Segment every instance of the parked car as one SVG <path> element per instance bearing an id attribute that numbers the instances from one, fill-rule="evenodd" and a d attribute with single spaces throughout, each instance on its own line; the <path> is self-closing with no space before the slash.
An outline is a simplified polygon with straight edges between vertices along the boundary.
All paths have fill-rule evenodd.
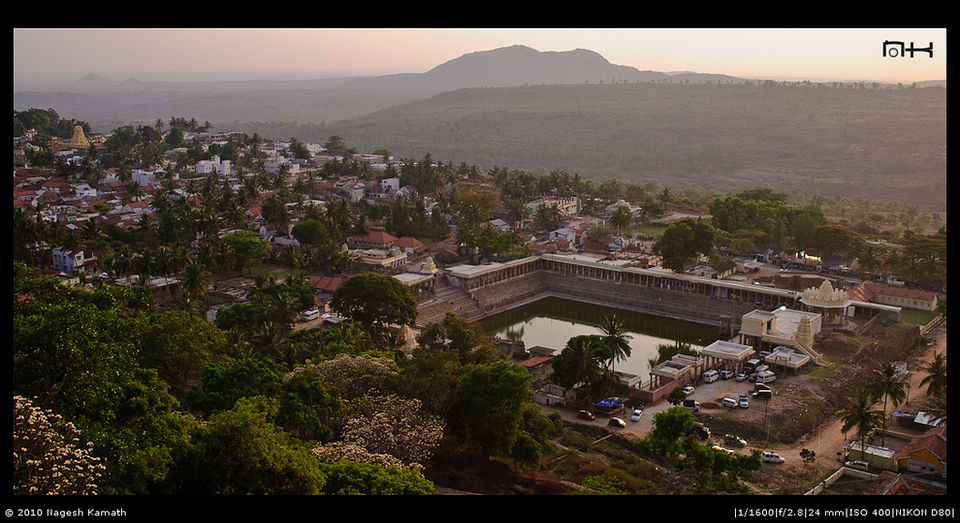
<path id="1" fill-rule="evenodd" d="M 596 416 L 592 413 L 586 410 L 581 409 L 580 411 L 579 409 L 577 416 L 579 419 L 594 420 Z"/>
<path id="2" fill-rule="evenodd" d="M 710 437 L 711 433 L 710 429 L 701 423 L 696 421 L 691 429 L 686 430 L 684 434 L 691 435 L 695 435 L 702 440 L 706 440 Z"/>
<path id="3" fill-rule="evenodd" d="M 700 403 L 691 399 L 687 399 L 683 401 L 683 406 L 696 412 L 700 411 L 701 407 Z"/>
<path id="4" fill-rule="evenodd" d="M 639 421 L 642 415 L 642 410 L 638 409 L 634 409 L 632 414 L 630 418 L 631 421 L 635 422 Z"/>
<path id="5" fill-rule="evenodd" d="M 626 422 L 620 418 L 616 417 L 611 417 L 608 423 L 608 426 L 619 428 L 626 428 Z"/>
<path id="6" fill-rule="evenodd" d="M 847 467 L 859 470 L 865 471 L 869 471 L 869 465 L 866 461 L 858 460 L 853 461 L 849 461 L 844 464 Z"/>
<path id="7" fill-rule="evenodd" d="M 747 374 L 743 372 L 739 372 L 735 377 L 735 381 L 740 382 L 745 381 L 747 378 Z"/>
<path id="8" fill-rule="evenodd" d="M 684 394 L 689 396 L 691 394 L 695 391 L 695 388 L 692 386 L 685 386 L 683 389 Z"/>
<path id="9" fill-rule="evenodd" d="M 735 408 L 738 406 L 738 400 L 734 398 L 730 397 L 725 397 L 723 398 L 722 399 L 722 405 L 726 407 Z"/>
<path id="10" fill-rule="evenodd" d="M 767 451 L 762 451 L 762 461 L 769 463 L 783 463 L 785 460 L 775 452 Z"/>
<path id="11" fill-rule="evenodd" d="M 739 407 L 742 408 L 748 408 L 749 406 L 748 398 L 746 394 L 740 394 L 739 397 Z"/>
<path id="12" fill-rule="evenodd" d="M 758 382 L 755 385 L 753 393 L 761 390 L 766 390 L 770 391 L 771 389 L 769 386 L 763 383 Z"/>
<path id="13" fill-rule="evenodd" d="M 720 371 L 720 378 L 725 380 L 730 378 L 734 376 L 734 372 L 729 370 L 724 369 Z"/>
<path id="14" fill-rule="evenodd" d="M 756 391 L 752 393 L 752 396 L 757 399 L 772 399 L 772 391 L 768 389 L 762 389 Z"/>
<path id="15" fill-rule="evenodd" d="M 740 448 L 746 447 L 747 443 L 744 439 L 738 436 L 730 434 L 724 434 L 724 443 L 728 445 L 733 446 Z"/>
<path id="16" fill-rule="evenodd" d="M 719 380 L 719 373 L 715 370 L 709 370 L 704 372 L 702 377 L 705 383 L 710 383 Z"/>
<path id="17" fill-rule="evenodd" d="M 302 321 L 306 322 L 314 320 L 320 318 L 320 311 L 317 309 L 312 309 L 303 312 L 302 317 Z"/>

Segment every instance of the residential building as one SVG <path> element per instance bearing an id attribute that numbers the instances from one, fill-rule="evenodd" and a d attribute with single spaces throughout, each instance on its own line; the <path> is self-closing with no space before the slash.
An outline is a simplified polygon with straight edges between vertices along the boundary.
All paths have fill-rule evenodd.
<path id="1" fill-rule="evenodd" d="M 899 470 L 941 476 L 946 478 L 947 472 L 947 453 L 946 426 L 941 426 L 928 431 L 912 440 L 895 456 Z"/>
<path id="2" fill-rule="evenodd" d="M 387 249 L 394 246 L 399 239 L 382 230 L 372 230 L 362 235 L 354 235 L 347 238 L 348 242 L 351 247 L 359 249 Z"/>
<path id="3" fill-rule="evenodd" d="M 906 308 L 930 311 L 936 310 L 939 301 L 936 292 L 908 288 L 871 281 L 865 281 L 847 292 L 852 299 L 860 301 L 878 303 Z"/>
<path id="4" fill-rule="evenodd" d="M 97 259 L 95 256 L 87 257 L 82 249 L 76 251 L 67 249 L 55 248 L 52 251 L 52 265 L 54 269 L 68 274 L 81 273 L 90 273 L 95 272 Z"/>
<path id="5" fill-rule="evenodd" d="M 215 173 L 222 176 L 231 176 L 231 164 L 230 160 L 221 160 L 218 155 L 214 155 L 210 160 L 202 160 L 197 163 L 195 168 L 198 174 L 206 174 Z"/>

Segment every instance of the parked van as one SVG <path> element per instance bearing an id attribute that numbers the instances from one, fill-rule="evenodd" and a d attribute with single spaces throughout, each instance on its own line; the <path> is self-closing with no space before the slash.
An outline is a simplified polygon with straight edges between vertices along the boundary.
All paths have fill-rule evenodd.
<path id="1" fill-rule="evenodd" d="M 729 397 L 724 397 L 722 400 L 722 405 L 726 407 L 735 408 L 737 408 L 739 403 L 736 399 Z"/>
<path id="2" fill-rule="evenodd" d="M 308 310 L 303 313 L 303 321 L 311 321 L 320 318 L 320 311 L 317 309 L 311 309 L 313 310 Z"/>
<path id="3" fill-rule="evenodd" d="M 760 383 L 769 383 L 775 381 L 776 377 L 775 373 L 768 371 L 764 371 L 759 373 L 758 371 L 756 381 Z"/>
<path id="4" fill-rule="evenodd" d="M 703 373 L 703 378 L 704 382 L 709 383 L 719 380 L 719 373 L 715 370 L 709 370 Z"/>
<path id="5" fill-rule="evenodd" d="M 691 399 L 685 399 L 683 402 L 683 406 L 696 412 L 700 410 L 701 406 L 699 402 Z"/>

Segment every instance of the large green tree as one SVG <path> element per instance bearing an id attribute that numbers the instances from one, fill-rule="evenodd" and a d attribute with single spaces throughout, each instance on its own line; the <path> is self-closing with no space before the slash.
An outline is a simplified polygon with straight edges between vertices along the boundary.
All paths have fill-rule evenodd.
<path id="1" fill-rule="evenodd" d="M 578 335 L 569 339 L 564 349 L 551 362 L 553 369 L 552 380 L 562 387 L 571 388 L 580 384 L 586 384 L 588 392 L 601 382 L 605 364 L 608 358 L 609 350 L 601 335 Z"/>
<path id="2" fill-rule="evenodd" d="M 326 482 L 319 461 L 304 443 L 300 442 L 271 421 L 276 417 L 277 404 L 262 397 L 241 398 L 232 408 L 212 415 L 208 423 L 198 428 L 193 436 L 191 448 L 180 461 L 174 473 L 175 485 L 172 489 L 177 492 L 204 495 L 274 495 L 278 494 L 311 495 L 320 494 Z"/>
<path id="3" fill-rule="evenodd" d="M 653 250 L 663 256 L 663 266 L 678 272 L 682 272 L 686 265 L 695 259 L 698 254 L 708 254 L 713 248 L 717 233 L 709 222 L 698 218 L 687 218 L 671 223 L 653 246 Z"/>
<path id="4" fill-rule="evenodd" d="M 475 366 L 465 373 L 458 384 L 450 417 L 451 426 L 456 433 L 475 446 L 486 456 L 510 456 L 522 432 L 523 422 L 523 408 L 532 398 L 531 376 L 526 369 L 508 360 Z"/>
<path id="5" fill-rule="evenodd" d="M 331 308 L 367 327 L 380 328 L 390 323 L 402 325 L 414 325 L 418 311 L 416 301 L 409 288 L 395 278 L 374 273 L 364 273 L 350 278 L 338 287 L 331 300 Z"/>

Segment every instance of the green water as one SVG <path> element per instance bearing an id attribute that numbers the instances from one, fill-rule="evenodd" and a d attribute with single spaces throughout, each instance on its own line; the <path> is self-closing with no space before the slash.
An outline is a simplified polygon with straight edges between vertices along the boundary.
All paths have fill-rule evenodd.
<path id="1" fill-rule="evenodd" d="M 669 318 L 555 298 L 546 298 L 489 317 L 481 321 L 488 334 L 505 337 L 508 330 L 523 331 L 522 339 L 527 348 L 538 345 L 554 349 L 559 353 L 571 337 L 588 334 L 602 334 L 599 326 L 603 317 L 615 314 L 630 336 L 631 354 L 627 360 L 615 362 L 615 370 L 640 375 L 644 382 L 649 378 L 649 359 L 658 357 L 657 347 L 662 344 L 687 343 L 697 350 L 717 340 L 718 327 Z"/>

